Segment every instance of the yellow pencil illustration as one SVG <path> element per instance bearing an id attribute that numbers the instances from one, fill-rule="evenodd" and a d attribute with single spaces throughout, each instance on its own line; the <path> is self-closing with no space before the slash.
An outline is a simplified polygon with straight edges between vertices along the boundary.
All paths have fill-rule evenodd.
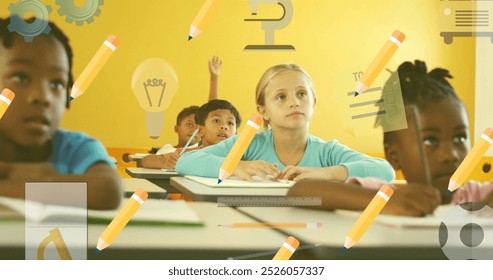
<path id="1" fill-rule="evenodd" d="M 486 152 L 493 143 L 493 128 L 486 128 L 481 137 L 473 147 L 459 166 L 452 176 L 449 182 L 448 189 L 449 194 L 463 185 Z"/>
<path id="2" fill-rule="evenodd" d="M 285 241 L 272 260 L 289 260 L 298 247 L 300 243 L 297 239 L 292 236 L 289 236 L 286 241 Z"/>
<path id="3" fill-rule="evenodd" d="M 369 88 L 393 55 L 405 39 L 405 35 L 401 32 L 399 30 L 395 30 L 386 42 L 382 48 L 366 70 L 360 80 L 358 81 L 356 90 L 354 96 L 357 96 L 364 91 Z"/>
<path id="4" fill-rule="evenodd" d="M 386 185 L 383 185 L 375 196 L 363 212 L 351 229 L 348 233 L 346 237 L 343 250 L 345 251 L 351 247 L 358 243 L 363 234 L 364 234 L 375 219 L 386 204 L 393 194 L 393 189 Z"/>
<path id="5" fill-rule="evenodd" d="M 72 100 L 83 94 L 87 89 L 97 75 L 117 48 L 119 41 L 116 36 L 110 34 L 101 46 L 96 53 L 74 84 L 72 88 L 70 100 Z"/>
<path id="6" fill-rule="evenodd" d="M 218 226 L 229 228 L 302 228 L 311 229 L 320 228 L 322 227 L 322 223 L 313 222 L 310 222 L 306 223 L 237 223 L 221 225 Z"/>
<path id="7" fill-rule="evenodd" d="M 188 42 L 202 32 L 206 25 L 211 15 L 217 6 L 219 0 L 206 0 L 199 12 L 194 19 L 191 24 L 188 39 Z"/>
<path id="8" fill-rule="evenodd" d="M 128 200 L 124 206 L 111 222 L 100 236 L 97 244 L 96 253 L 98 253 L 107 247 L 110 246 L 113 241 L 123 229 L 129 221 L 141 206 L 148 197 L 148 193 L 143 190 L 139 188 L 134 193 Z"/>
<path id="9" fill-rule="evenodd" d="M 221 166 L 218 178 L 218 184 L 231 175 L 238 164 L 242 156 L 245 152 L 252 140 L 258 130 L 263 123 L 263 118 L 255 114 L 250 117 L 247 124 L 240 134 L 238 138 L 225 159 Z"/>
<path id="10" fill-rule="evenodd" d="M 15 93 L 10 90 L 6 88 L 4 88 L 1 93 L 0 96 L 0 119 L 2 118 L 4 114 L 7 110 L 9 106 L 15 97 Z"/>

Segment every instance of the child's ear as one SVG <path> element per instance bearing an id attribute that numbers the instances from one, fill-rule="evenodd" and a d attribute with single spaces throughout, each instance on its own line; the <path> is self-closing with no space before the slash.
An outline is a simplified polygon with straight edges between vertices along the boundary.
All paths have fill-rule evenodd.
<path id="1" fill-rule="evenodd" d="M 205 135 L 204 126 L 200 125 L 197 125 L 198 130 L 199 128 L 198 134 L 201 139 L 203 139 L 204 133 Z"/>
<path id="2" fill-rule="evenodd" d="M 265 121 L 268 121 L 269 119 L 265 111 L 265 107 L 261 105 L 257 105 L 257 110 L 262 117 Z"/>
<path id="3" fill-rule="evenodd" d="M 174 132 L 177 133 L 178 133 L 178 127 L 179 129 L 178 125 L 175 125 L 174 128 Z"/>
<path id="4" fill-rule="evenodd" d="M 394 169 L 395 170 L 399 170 L 401 169 L 399 161 L 398 149 L 395 146 L 395 145 L 385 143 L 384 146 L 385 156 L 387 161 L 391 164 Z"/>

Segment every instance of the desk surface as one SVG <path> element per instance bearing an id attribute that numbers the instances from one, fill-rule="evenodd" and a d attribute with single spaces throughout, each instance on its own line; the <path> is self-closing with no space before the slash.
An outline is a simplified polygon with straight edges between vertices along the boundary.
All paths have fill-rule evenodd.
<path id="1" fill-rule="evenodd" d="M 217 202 L 217 197 L 238 196 L 285 196 L 290 188 L 213 188 L 191 180 L 187 179 L 184 177 L 172 177 L 170 180 L 171 185 L 179 191 L 190 198 L 195 201 L 206 201 Z"/>
<path id="2" fill-rule="evenodd" d="M 140 188 L 147 192 L 149 196 L 149 198 L 166 199 L 167 195 L 167 191 L 157 185 L 156 185 L 145 179 L 133 178 L 123 178 L 125 197 L 129 197 L 139 188 Z"/>
<path id="3" fill-rule="evenodd" d="M 358 244 L 345 252 L 341 251 L 345 236 L 356 220 L 352 217 L 331 212 L 311 209 L 286 207 L 255 208 L 245 207 L 237 209 L 225 207 L 217 207 L 217 203 L 203 202 L 189 202 L 188 204 L 204 222 L 204 226 L 145 226 L 129 225 L 121 232 L 112 245 L 97 255 L 93 251 L 99 235 L 106 229 L 105 225 L 88 224 L 88 259 L 224 259 L 241 256 L 247 254 L 276 250 L 290 234 L 301 241 L 301 245 L 321 244 L 321 247 L 297 252 L 293 255 L 294 259 L 446 259 L 438 243 L 438 228 L 393 228 L 373 223 Z M 2 221 L 0 227 L 0 259 L 23 259 L 25 230 L 23 221 Z M 286 229 L 278 230 L 266 228 L 254 229 L 235 229 L 220 227 L 216 225 L 257 221 L 272 222 L 322 222 L 324 227 L 317 229 Z M 271 255 L 260 259 L 272 259 Z"/>
<path id="4" fill-rule="evenodd" d="M 135 167 L 136 168 L 127 167 L 126 170 L 127 174 L 128 174 L 134 178 L 153 179 L 170 179 L 171 177 L 178 176 L 182 176 L 176 172 L 172 171 L 164 171 L 160 169 L 154 169 Z"/>
<path id="5" fill-rule="evenodd" d="M 355 223 L 357 218 L 339 214 L 329 211 L 296 207 L 274 207 L 267 209 L 251 207 L 242 207 L 237 209 L 264 222 L 278 223 L 289 222 L 320 222 L 324 226 L 319 229 L 283 229 L 286 233 L 312 244 L 322 244 L 326 250 L 320 258 L 325 259 L 439 259 L 446 258 L 440 248 L 438 237 L 439 226 L 428 228 L 394 228 L 376 223 L 372 224 L 358 243 L 346 252 L 342 251 L 346 235 Z"/>
<path id="6" fill-rule="evenodd" d="M 89 224 L 88 229 L 88 259 L 225 259 L 247 254 L 275 250 L 279 249 L 287 237 L 269 229 L 252 229 L 238 230 L 216 226 L 223 223 L 243 222 L 253 222 L 253 220 L 231 208 L 219 207 L 214 203 L 202 202 L 189 202 L 188 204 L 204 222 L 204 226 L 140 226 L 134 225 L 125 227 L 115 240 L 112 245 L 98 254 L 94 253 L 97 240 L 107 225 Z M 0 222 L 0 259 L 24 259 L 24 223 L 20 221 Z M 266 259 L 273 258 L 269 255 Z"/>
<path id="7" fill-rule="evenodd" d="M 180 176 L 177 172 L 164 171 L 160 169 L 155 169 L 141 168 L 137 167 L 135 168 L 127 167 L 125 172 L 131 176 L 131 177 L 136 178 L 146 179 L 164 189 L 169 193 L 179 193 L 179 191 L 174 188 L 170 183 L 170 177 Z"/>

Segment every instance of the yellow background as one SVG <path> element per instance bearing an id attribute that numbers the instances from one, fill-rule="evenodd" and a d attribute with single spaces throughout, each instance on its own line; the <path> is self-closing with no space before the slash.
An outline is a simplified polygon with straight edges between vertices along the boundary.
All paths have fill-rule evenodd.
<path id="1" fill-rule="evenodd" d="M 297 50 L 292 52 L 243 52 L 244 45 L 264 43 L 264 34 L 259 22 L 245 22 L 244 18 L 252 18 L 247 0 L 221 0 L 204 31 L 191 41 L 187 41 L 190 24 L 203 4 L 203 0 L 165 0 L 127 1 L 105 0 L 100 15 L 90 24 L 85 23 L 81 26 L 69 24 L 57 13 L 58 7 L 53 0 L 42 0 L 53 8 L 50 18 L 67 33 L 74 51 L 74 75 L 76 79 L 109 34 L 116 34 L 121 44 L 86 92 L 72 103 L 72 108 L 65 113 L 62 127 L 71 130 L 83 131 L 100 140 L 106 147 L 160 147 L 167 143 L 177 144 L 177 137 L 173 130 L 177 113 L 186 106 L 202 104 L 207 101 L 209 85 L 208 59 L 217 54 L 224 60 L 219 83 L 219 97 L 233 102 L 245 120 L 255 111 L 254 92 L 257 81 L 266 68 L 279 63 L 294 62 L 306 68 L 313 78 L 318 98 L 315 112 L 309 132 L 326 140 L 336 139 L 354 149 L 368 153 L 382 153 L 381 135 L 363 139 L 355 138 L 343 130 L 337 112 L 335 90 L 338 81 L 331 77 L 340 70 L 369 64 L 392 32 L 397 28 L 406 34 L 406 39 L 393 58 L 395 65 L 406 60 L 420 59 L 426 61 L 429 68 L 440 67 L 449 69 L 454 77 L 452 83 L 468 109 L 472 129 L 474 111 L 475 38 L 459 38 L 447 46 L 440 35 L 440 0 L 362 0 L 340 1 L 316 0 L 292 0 L 294 15 L 289 27 L 275 32 L 275 44 L 292 44 Z M 131 78 L 134 70 L 141 61 L 152 57 L 162 57 L 174 67 L 179 81 L 178 91 L 164 115 L 165 126 L 159 139 L 149 139 L 145 127 L 145 111 L 139 106 L 131 88 Z M 282 9 L 276 6 L 265 5 L 259 7 L 258 17 L 280 17 Z M 7 0 L 0 6 L 1 16 L 8 16 Z M 85 0 L 74 0 L 79 6 Z"/>

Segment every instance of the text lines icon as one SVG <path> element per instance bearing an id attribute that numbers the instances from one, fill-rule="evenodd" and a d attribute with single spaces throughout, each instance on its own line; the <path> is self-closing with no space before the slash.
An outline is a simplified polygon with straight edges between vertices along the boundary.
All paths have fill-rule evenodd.
<path id="1" fill-rule="evenodd" d="M 283 10 L 283 15 L 278 18 L 249 18 L 244 21 L 261 21 L 261 29 L 265 31 L 265 44 L 261 45 L 247 45 L 244 49 L 245 51 L 272 50 L 274 51 L 279 50 L 295 50 L 294 46 L 290 45 L 283 45 L 275 44 L 274 34 L 275 30 L 279 30 L 284 28 L 288 26 L 293 16 L 293 9 L 292 5 L 291 0 L 248 0 L 249 6 L 250 4 L 251 14 L 255 16 L 257 15 L 258 7 L 260 5 L 279 5 Z"/>
<path id="2" fill-rule="evenodd" d="M 356 98 L 354 96 L 354 90 L 348 90 L 340 94 L 339 98 L 341 105 L 340 115 L 342 119 L 343 128 L 354 137 L 369 135 L 377 133 L 393 131 L 407 128 L 407 124 L 399 78 L 397 72 L 392 72 L 389 77 L 388 71 L 384 71 L 384 74 L 376 80 L 376 85 L 367 89 Z M 349 84 L 351 80 L 358 82 L 363 74 L 360 70 L 344 76 L 344 81 Z"/>
<path id="3" fill-rule="evenodd" d="M 440 26 L 442 31 L 440 34 L 446 44 L 451 44 L 456 37 L 490 37 L 491 44 L 493 42 L 493 27 L 490 21 L 492 10 L 493 12 L 493 1 L 485 0 L 462 1 L 452 0 L 440 0 Z"/>

